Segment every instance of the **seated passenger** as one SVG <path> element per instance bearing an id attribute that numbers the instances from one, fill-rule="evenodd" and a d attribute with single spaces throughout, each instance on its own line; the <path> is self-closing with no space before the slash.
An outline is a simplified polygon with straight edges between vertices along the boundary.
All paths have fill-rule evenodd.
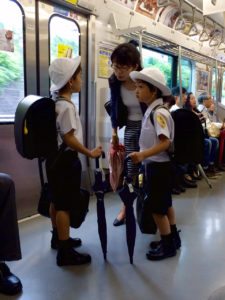
<path id="1" fill-rule="evenodd" d="M 193 179 L 188 173 L 188 169 L 189 167 L 187 164 L 183 165 L 179 165 L 176 165 L 176 172 L 180 182 L 179 184 L 176 184 L 177 186 L 174 191 L 175 194 L 179 194 L 175 191 L 182 191 L 184 187 L 191 188 L 196 188 L 197 186 L 196 182 Z M 187 91 L 183 86 L 182 89 L 182 95 L 180 100 L 180 88 L 181 87 L 177 86 L 173 88 L 172 89 L 172 94 L 175 98 L 176 104 L 171 107 L 170 110 L 172 112 L 180 108 L 184 107 L 185 104 L 187 99 Z"/>
<path id="2" fill-rule="evenodd" d="M 199 102 L 198 108 L 199 112 L 204 116 L 205 120 L 205 129 L 210 126 L 210 125 L 213 121 L 215 125 L 222 131 L 220 131 L 219 140 L 219 153 L 218 164 L 218 168 L 220 171 L 224 171 L 224 167 L 222 166 L 223 158 L 224 147 L 225 135 L 224 125 L 223 122 L 214 122 L 213 120 L 214 118 L 215 121 L 216 117 L 212 111 L 213 109 L 214 111 L 214 107 L 213 103 L 212 98 L 207 92 L 200 94 L 200 96 L 198 98 L 198 104 Z M 211 113 L 210 111 L 211 108 Z"/>
<path id="3" fill-rule="evenodd" d="M 206 135 L 204 141 L 204 156 L 203 167 L 205 171 L 207 176 L 211 178 L 216 178 L 216 174 L 215 163 L 218 150 L 219 146 L 219 143 L 217 139 Z M 205 126 L 206 115 L 199 111 L 196 107 L 197 106 L 196 99 L 193 93 L 192 92 L 188 94 L 187 99 L 185 106 L 185 108 L 189 109 L 190 110 L 197 115 L 202 123 L 203 127 Z M 203 129 L 206 130 L 206 128 Z"/>
<path id="4" fill-rule="evenodd" d="M 12 295 L 16 294 L 22 291 L 22 285 L 20 280 L 16 275 L 12 274 L 9 268 L 5 263 L 5 261 L 12 261 L 21 259 L 21 252 L 19 234 L 18 228 L 16 208 L 15 197 L 15 189 L 14 184 L 11 178 L 6 174 L 0 172 L 0 293 Z"/>
<path id="5" fill-rule="evenodd" d="M 172 91 L 172 94 L 175 98 L 175 102 L 176 102 L 170 109 L 171 112 L 176 110 L 184 106 L 184 105 L 186 101 L 187 95 L 186 96 L 187 91 L 183 86 L 182 89 L 182 95 L 180 100 L 180 88 L 181 87 L 177 86 L 173 88 L 172 87 L 171 93 Z"/>
<path id="6" fill-rule="evenodd" d="M 220 130 L 219 143 L 219 153 L 218 164 L 218 168 L 220 171 L 224 171 L 225 169 L 223 165 L 224 148 L 225 136 L 225 128 L 224 119 L 223 122 L 218 122 L 217 117 L 215 111 L 215 105 L 213 102 L 210 107 L 208 109 L 208 116 L 210 121 L 215 123 L 221 131 Z"/>

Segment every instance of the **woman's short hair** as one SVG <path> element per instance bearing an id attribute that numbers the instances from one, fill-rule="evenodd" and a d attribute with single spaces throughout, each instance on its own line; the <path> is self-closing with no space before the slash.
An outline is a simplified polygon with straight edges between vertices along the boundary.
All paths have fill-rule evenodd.
<path id="1" fill-rule="evenodd" d="M 124 65 L 136 67 L 137 65 L 137 71 L 138 71 L 142 70 L 140 53 L 139 52 L 135 46 L 134 47 L 133 43 L 124 43 L 119 45 L 114 49 L 114 50 L 111 55 L 111 59 L 112 63 L 116 63 L 120 65 Z"/>

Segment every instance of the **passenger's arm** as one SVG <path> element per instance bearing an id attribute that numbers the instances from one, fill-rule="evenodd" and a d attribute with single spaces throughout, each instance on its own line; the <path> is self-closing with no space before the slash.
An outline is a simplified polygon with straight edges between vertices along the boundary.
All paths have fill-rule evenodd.
<path id="1" fill-rule="evenodd" d="M 101 155 L 102 151 L 102 147 L 100 146 L 95 148 L 91 150 L 90 150 L 80 143 L 76 137 L 74 135 L 74 131 L 73 129 L 64 135 L 64 143 L 68 146 L 74 150 L 83 154 L 89 157 L 94 158 L 98 157 Z"/>
<path id="2" fill-rule="evenodd" d="M 169 139 L 165 136 L 164 135 L 160 135 L 159 138 L 159 143 L 148 149 L 144 150 L 140 152 L 134 152 L 129 155 L 134 163 L 138 163 L 149 157 L 153 156 L 159 153 L 166 151 L 169 147 L 171 143 Z"/>

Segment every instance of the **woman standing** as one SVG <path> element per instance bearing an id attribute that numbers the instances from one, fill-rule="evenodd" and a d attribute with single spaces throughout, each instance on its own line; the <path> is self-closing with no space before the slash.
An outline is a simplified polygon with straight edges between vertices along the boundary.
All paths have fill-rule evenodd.
<path id="1" fill-rule="evenodd" d="M 130 43 L 124 43 L 116 47 L 111 56 L 112 68 L 114 72 L 109 79 L 109 84 L 111 95 L 111 112 L 112 134 L 112 144 L 115 145 L 119 142 L 117 133 L 119 128 L 125 127 L 124 142 L 126 150 L 126 155 L 135 151 L 139 151 L 139 139 L 141 127 L 141 122 L 146 106 L 143 104 L 139 104 L 135 92 L 135 84 L 131 79 L 129 75 L 131 71 L 139 71 L 142 69 L 141 64 L 140 54 L 134 45 Z M 120 211 L 114 222 L 114 226 L 119 226 L 125 223 L 125 206 L 123 206 Z M 131 176 L 135 182 L 139 167 L 131 162 L 129 162 L 128 169 L 128 176 Z"/>

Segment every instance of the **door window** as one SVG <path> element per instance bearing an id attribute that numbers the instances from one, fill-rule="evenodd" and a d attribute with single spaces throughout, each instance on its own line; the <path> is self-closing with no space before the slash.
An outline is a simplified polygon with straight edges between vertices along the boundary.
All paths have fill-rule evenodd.
<path id="1" fill-rule="evenodd" d="M 80 51 L 80 31 L 78 26 L 75 21 L 65 17 L 57 15 L 54 15 L 50 20 L 49 26 L 50 28 L 50 63 L 56 58 L 61 57 L 74 57 L 79 55 Z M 79 94 L 74 94 L 72 99 L 75 105 L 79 108 Z"/>
<path id="2" fill-rule="evenodd" d="M 23 34 L 24 30 L 24 26 L 22 9 L 20 7 L 15 1 L 1 0 L 0 19 L 0 122 L 13 122 L 14 120 L 15 112 L 18 102 L 23 98 L 25 93 L 24 81 L 24 38 Z"/>

